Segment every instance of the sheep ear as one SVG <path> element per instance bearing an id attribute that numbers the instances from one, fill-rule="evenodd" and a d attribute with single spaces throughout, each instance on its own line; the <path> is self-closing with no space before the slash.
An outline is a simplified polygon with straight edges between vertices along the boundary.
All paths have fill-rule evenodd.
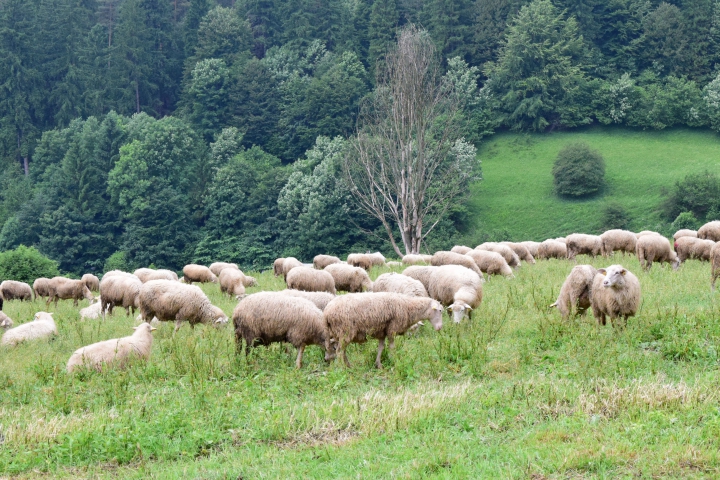
<path id="1" fill-rule="evenodd" d="M 627 272 L 627 270 L 623 268 L 620 273 L 621 273 L 621 275 L 625 276 Z"/>
<path id="2" fill-rule="evenodd" d="M 154 331 L 158 329 L 156 327 L 152 327 L 151 325 L 150 330 L 150 331 Z"/>
<path id="3" fill-rule="evenodd" d="M 598 269 L 597 273 L 599 273 L 603 275 L 604 277 L 607 273 L 606 269 L 602 268 L 600 269 Z"/>

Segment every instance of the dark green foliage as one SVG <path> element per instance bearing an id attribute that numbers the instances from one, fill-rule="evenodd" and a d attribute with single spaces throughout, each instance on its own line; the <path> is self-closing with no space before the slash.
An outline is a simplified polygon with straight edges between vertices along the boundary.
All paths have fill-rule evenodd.
<path id="1" fill-rule="evenodd" d="M 587 144 L 580 142 L 567 145 L 559 152 L 552 171 L 556 193 L 561 196 L 576 197 L 585 197 L 596 193 L 604 187 L 605 163 L 601 154 L 597 151 L 591 149 Z"/>
<path id="2" fill-rule="evenodd" d="M 127 256 L 126 252 L 122 251 L 117 251 L 110 256 L 104 263 L 103 268 L 103 272 L 107 272 L 112 270 L 116 270 L 127 271 L 131 270 L 127 261 Z"/>
<path id="3" fill-rule="evenodd" d="M 683 229 L 697 230 L 701 225 L 701 224 L 692 212 L 683 212 L 678 215 L 672 223 L 672 227 L 675 231 Z"/>
<path id="4" fill-rule="evenodd" d="M 628 229 L 630 222 L 630 217 L 626 209 L 620 203 L 608 203 L 603 209 L 601 219 L 601 230 L 622 229 Z"/>
<path id="5" fill-rule="evenodd" d="M 667 221 L 674 221 L 681 213 L 690 212 L 697 218 L 702 219 L 712 216 L 712 211 L 717 212 L 720 208 L 720 179 L 715 173 L 705 172 L 689 175 L 683 179 L 676 182 L 664 203 L 663 208 Z M 716 218 L 707 218 L 712 221 Z"/>
<path id="6" fill-rule="evenodd" d="M 31 285 L 36 278 L 42 277 L 51 278 L 60 274 L 57 263 L 43 255 L 33 247 L 26 247 L 21 245 L 14 249 L 0 253 L 0 281 L 7 280 L 13 280 L 25 282 Z"/>

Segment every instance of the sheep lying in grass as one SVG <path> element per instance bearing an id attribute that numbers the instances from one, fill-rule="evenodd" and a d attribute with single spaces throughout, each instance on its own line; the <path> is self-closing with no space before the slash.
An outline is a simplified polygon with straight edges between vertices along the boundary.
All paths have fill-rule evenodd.
<path id="1" fill-rule="evenodd" d="M 333 278 L 336 291 L 346 291 L 352 293 L 361 292 L 372 288 L 372 282 L 367 272 L 362 267 L 354 267 L 347 264 L 331 264 L 323 270 L 330 273 Z"/>
<path id="2" fill-rule="evenodd" d="M 602 255 L 607 257 L 617 251 L 623 252 L 623 256 L 626 253 L 635 254 L 637 238 L 634 233 L 626 230 L 616 229 L 612 230 L 609 230 L 600 235 L 601 243 L 601 251 Z"/>
<path id="3" fill-rule="evenodd" d="M 669 240 L 658 234 L 647 234 L 639 237 L 636 246 L 636 254 L 640 264 L 643 269 L 648 270 L 652 267 L 653 261 L 671 264 L 676 271 L 680 263 L 678 256 L 672 249 Z"/>
<path id="4" fill-rule="evenodd" d="M 153 317 L 157 317 L 159 321 L 176 321 L 175 333 L 181 326 L 183 321 L 188 321 L 193 329 L 196 323 L 220 325 L 228 322 L 228 318 L 220 308 L 213 305 L 205 294 L 199 287 L 166 280 L 152 280 L 142 285 L 138 294 L 138 304 L 144 321 L 149 322 Z"/>
<path id="5" fill-rule="evenodd" d="M 0 294 L 6 301 L 11 300 L 32 301 L 33 297 L 33 290 L 27 283 L 11 280 L 4 280 L 0 285 Z"/>
<path id="6" fill-rule="evenodd" d="M 287 274 L 286 280 L 288 288 L 298 290 L 318 292 L 326 292 L 334 295 L 336 291 L 335 283 L 332 274 L 327 271 L 303 266 L 294 268 Z"/>
<path id="7" fill-rule="evenodd" d="M 567 247 L 565 243 L 553 239 L 549 239 L 542 242 L 538 247 L 536 259 L 549 259 L 554 258 L 559 259 L 563 259 L 567 258 Z"/>
<path id="8" fill-rule="evenodd" d="M 389 339 L 390 348 L 394 347 L 394 336 L 402 334 L 420 321 L 429 319 L 435 329 L 440 330 L 442 326 L 442 306 L 432 298 L 412 297 L 400 294 L 383 292 L 384 293 L 361 293 L 342 295 L 330 302 L 323 313 L 328 330 L 328 339 L 336 339 L 337 347 L 333 352 L 332 345 L 326 345 L 326 360 L 332 360 L 338 353 L 346 365 L 350 366 L 345 350 L 349 343 L 364 343 L 369 337 L 378 339 L 379 343 L 375 366 L 381 368 L 381 355 L 385 345 L 385 338 Z"/>
<path id="9" fill-rule="evenodd" d="M 33 284 L 33 290 L 36 298 L 41 297 L 44 301 L 45 297 L 49 297 L 49 287 L 50 279 L 48 278 L 42 277 L 36 279 Z"/>
<path id="10" fill-rule="evenodd" d="M 100 318 L 102 316 L 104 317 L 102 310 L 102 305 L 99 297 L 92 299 L 90 306 L 84 308 L 80 310 L 80 320 L 92 320 Z"/>
<path id="11" fill-rule="evenodd" d="M 697 237 L 701 239 L 707 240 L 711 240 L 715 242 L 720 241 L 720 221 L 716 220 L 707 223 L 698 229 L 697 233 Z"/>
<path id="12" fill-rule="evenodd" d="M 118 306 L 126 309 L 126 315 L 134 314 L 136 309 L 139 308 L 137 297 L 141 286 L 143 285 L 139 278 L 131 274 L 105 274 L 100 283 L 101 311 L 104 317 L 107 312 L 112 316 L 114 307 Z"/>
<path id="13" fill-rule="evenodd" d="M 591 235 L 574 233 L 566 237 L 567 259 L 573 259 L 580 254 L 585 254 L 594 257 L 599 256 L 602 251 L 602 241 L 600 237 L 595 235 Z"/>
<path id="14" fill-rule="evenodd" d="M 496 252 L 485 250 L 474 250 L 465 254 L 469 257 L 472 258 L 482 272 L 491 275 L 502 275 L 508 277 L 514 277 L 511 267 L 508 265 L 503 256 Z"/>
<path id="15" fill-rule="evenodd" d="M 240 270 L 239 269 L 238 265 L 234 263 L 218 262 L 213 262 L 209 267 L 210 271 L 214 274 L 219 277 L 219 276 L 223 269 L 227 268 L 231 268 L 236 270 Z"/>
<path id="16" fill-rule="evenodd" d="M 246 297 L 238 303 L 233 312 L 233 321 L 235 328 L 236 347 L 240 350 L 243 339 L 246 347 L 246 356 L 256 344 L 267 345 L 276 342 L 289 342 L 297 349 L 296 367 L 301 368 L 304 349 L 308 345 L 319 345 L 324 349 L 330 344 L 327 334 L 327 329 L 323 316 L 323 312 L 312 302 L 304 298 L 273 292 L 260 292 Z"/>
<path id="17" fill-rule="evenodd" d="M 715 242 L 711 240 L 705 240 L 693 237 L 685 236 L 677 239 L 674 244 L 675 250 L 677 254 L 679 262 L 683 262 L 688 259 L 696 259 L 702 261 L 710 261 L 711 250 L 715 244 Z"/>
<path id="18" fill-rule="evenodd" d="M 99 291 L 99 281 L 98 277 L 92 274 L 84 274 L 81 278 L 81 280 L 87 287 L 90 291 L 95 291 L 95 292 Z"/>
<path id="19" fill-rule="evenodd" d="M 430 265 L 431 259 L 432 259 L 432 255 L 409 254 L 402 257 L 402 263 L 405 265 Z"/>
<path id="20" fill-rule="evenodd" d="M 550 307 L 556 307 L 565 321 L 568 318 L 572 315 L 584 315 L 591 304 L 590 300 L 593 282 L 598 270 L 590 265 L 576 265 L 571 271 L 562 286 L 557 300 Z"/>
<path id="21" fill-rule="evenodd" d="M 74 308 L 78 306 L 78 301 L 82 299 L 93 300 L 94 297 L 86 285 L 82 280 L 75 280 L 62 277 L 54 277 L 49 283 L 49 296 L 45 304 L 49 306 L 50 302 L 54 301 L 55 307 L 57 307 L 58 301 L 72 299 Z"/>
<path id="22" fill-rule="evenodd" d="M 481 271 L 478 267 L 474 260 L 466 255 L 447 251 L 439 251 L 434 254 L 431 260 L 431 266 L 455 265 L 459 265 L 471 270 L 477 274 L 482 275 Z"/>
<path id="23" fill-rule="evenodd" d="M 714 291 L 715 287 L 715 283 L 717 279 L 720 274 L 720 242 L 717 242 L 713 247 L 711 251 L 711 290 Z"/>
<path id="24" fill-rule="evenodd" d="M 606 317 L 610 318 L 611 322 L 615 325 L 616 319 L 622 317 L 626 323 L 628 317 L 634 316 L 639 307 L 641 294 L 640 283 L 636 276 L 620 265 L 612 265 L 606 268 L 602 268 L 598 270 L 593 282 L 591 294 L 591 303 L 594 316 L 600 325 L 606 325 Z"/>
<path id="25" fill-rule="evenodd" d="M 453 321 L 458 324 L 465 316 L 472 320 L 472 310 L 478 308 L 482 301 L 482 279 L 475 272 L 458 265 L 447 265 L 439 267 L 431 273 L 429 280 L 428 293 L 431 297 L 437 300 L 443 305 L 448 307 L 453 313 Z"/>
<path id="26" fill-rule="evenodd" d="M 52 317 L 52 313 L 44 312 L 39 312 L 35 314 L 33 321 L 25 323 L 14 328 L 9 329 L 5 332 L 0 340 L 0 344 L 6 346 L 15 346 L 22 342 L 49 338 L 58 334 L 57 328 Z"/>
<path id="27" fill-rule="evenodd" d="M 184 283 L 190 284 L 195 282 L 202 283 L 217 283 L 217 276 L 213 273 L 212 273 L 208 267 L 202 265 L 190 264 L 183 267 Z"/>
<path id="28" fill-rule="evenodd" d="M 504 245 L 508 247 L 518 256 L 521 261 L 525 261 L 529 264 L 536 264 L 534 256 L 526 246 L 521 243 L 509 242 L 505 241 L 500 243 L 500 245 Z"/>
<path id="29" fill-rule="evenodd" d="M 313 259 L 313 264 L 314 268 L 322 270 L 329 265 L 339 263 L 344 263 L 337 257 L 328 255 L 324 255 L 320 254 L 321 255 L 316 255 Z"/>
<path id="30" fill-rule="evenodd" d="M 278 292 L 277 293 L 290 296 L 303 298 L 309 300 L 317 306 L 320 310 L 324 310 L 329 302 L 333 300 L 336 296 L 332 294 L 325 292 L 310 292 L 290 289 L 286 289 Z"/>
<path id="31" fill-rule="evenodd" d="M 692 237 L 697 238 L 699 233 L 695 230 L 685 229 L 680 229 L 682 230 L 678 230 L 673 236 L 673 239 L 676 240 L 682 237 Z"/>
<path id="32" fill-rule="evenodd" d="M 132 359 L 140 359 L 147 360 L 150 356 L 153 340 L 151 332 L 156 329 L 147 323 L 134 327 L 135 332 L 130 336 L 102 341 L 77 349 L 69 359 L 66 366 L 67 372 L 71 373 L 82 366 L 99 371 L 108 366 L 124 369 Z"/>
<path id="33" fill-rule="evenodd" d="M 225 293 L 231 296 L 235 296 L 238 300 L 245 295 L 244 274 L 239 269 L 229 268 L 225 268 L 220 271 L 218 279 L 221 293 Z"/>
<path id="34" fill-rule="evenodd" d="M 0 329 L 5 330 L 7 330 L 13 327 L 14 323 L 4 312 L 0 311 Z"/>

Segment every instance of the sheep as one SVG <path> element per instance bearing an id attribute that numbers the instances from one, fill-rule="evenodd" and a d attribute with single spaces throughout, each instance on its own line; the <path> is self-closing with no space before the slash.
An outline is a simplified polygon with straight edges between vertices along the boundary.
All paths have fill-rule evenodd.
<path id="1" fill-rule="evenodd" d="M 405 265 L 419 265 L 417 264 L 429 265 L 432 258 L 432 255 L 409 254 L 402 257 L 402 263 Z"/>
<path id="2" fill-rule="evenodd" d="M 555 238 L 554 240 L 561 243 L 566 244 L 566 237 L 557 237 L 559 238 Z"/>
<path id="3" fill-rule="evenodd" d="M 91 302 L 90 306 L 84 308 L 80 310 L 80 321 L 90 319 L 92 320 L 100 318 L 106 312 L 102 312 L 102 305 L 99 297 L 93 302 Z"/>
<path id="4" fill-rule="evenodd" d="M 328 339 L 333 339 L 338 343 L 334 352 L 328 340 L 326 347 L 326 360 L 331 360 L 339 354 L 347 367 L 351 367 L 345 351 L 348 343 L 364 343 L 368 336 L 379 340 L 375 366 L 381 368 L 381 356 L 385 346 L 385 338 L 389 339 L 389 347 L 394 348 L 394 337 L 403 333 L 422 320 L 429 319 L 436 331 L 442 329 L 442 306 L 435 300 L 424 297 L 411 297 L 400 294 L 384 292 L 380 293 L 358 293 L 339 296 L 328 304 L 323 314 L 328 330 Z"/>
<path id="5" fill-rule="evenodd" d="M 135 332 L 130 336 L 102 341 L 77 349 L 68 360 L 66 367 L 67 373 L 72 373 L 79 367 L 85 367 L 100 371 L 105 367 L 110 366 L 124 369 L 132 359 L 140 359 L 147 360 L 150 356 L 153 340 L 151 332 L 157 329 L 146 323 L 134 327 Z"/>
<path id="6" fill-rule="evenodd" d="M 148 279 L 147 277 L 155 272 L 155 270 L 154 269 L 146 268 L 137 268 L 132 274 L 139 278 L 141 282 L 145 283 Z"/>
<path id="7" fill-rule="evenodd" d="M 56 308 L 59 300 L 63 300 L 72 299 L 74 308 L 78 306 L 78 301 L 84 298 L 90 300 L 94 298 L 87 286 L 82 280 L 75 280 L 62 277 L 53 277 L 49 283 L 49 295 L 45 305 L 49 307 L 51 301 L 53 301 Z"/>
<path id="8" fill-rule="evenodd" d="M 482 279 L 474 272 L 457 265 L 445 265 L 432 272 L 429 279 L 428 292 L 430 296 L 449 308 L 453 313 L 453 319 L 455 323 L 459 323 L 465 315 L 472 320 L 472 310 L 478 308 L 482 301 Z"/>
<path id="9" fill-rule="evenodd" d="M 260 292 L 242 299 L 235 308 L 232 316 L 235 329 L 236 344 L 239 352 L 243 339 L 246 346 L 245 350 L 246 356 L 256 344 L 267 345 L 276 342 L 289 342 L 297 349 L 296 368 L 301 368 L 304 350 L 307 345 L 319 345 L 324 351 L 331 342 L 327 335 L 327 329 L 323 316 L 323 312 L 312 302 L 304 298 L 288 295 L 281 295 L 276 292 Z"/>
<path id="10" fill-rule="evenodd" d="M 380 252 L 361 254 L 352 254 L 348 255 L 347 259 L 347 263 L 350 265 L 363 268 L 367 271 L 373 266 L 381 266 L 385 265 L 386 260 L 384 256 Z"/>
<path id="11" fill-rule="evenodd" d="M 644 230 L 635 234 L 638 239 L 643 236 L 650 235 L 654 235 L 663 236 L 659 233 L 654 231 Z"/>
<path id="12" fill-rule="evenodd" d="M 402 267 L 403 265 L 401 261 L 387 261 L 385 265 L 388 267 L 394 267 L 392 268 L 398 267 Z"/>
<path id="13" fill-rule="evenodd" d="M 253 277 L 251 276 L 244 275 L 244 278 L 243 283 L 245 287 L 251 287 L 258 286 L 257 280 Z"/>
<path id="14" fill-rule="evenodd" d="M 143 285 L 139 278 L 134 275 L 125 276 L 125 275 L 108 275 L 106 274 L 100 282 L 101 306 L 101 310 L 103 317 L 108 313 L 112 315 L 115 306 L 119 306 L 126 309 L 126 315 L 134 314 L 136 309 L 139 308 L 137 297 L 141 286 Z"/>
<path id="15" fill-rule="evenodd" d="M 603 256 L 607 257 L 616 251 L 620 251 L 623 252 L 623 256 L 627 253 L 634 254 L 636 249 L 637 238 L 634 233 L 626 230 L 617 229 L 613 229 L 607 231 L 600 235 L 601 243 L 601 252 Z"/>
<path id="16" fill-rule="evenodd" d="M 337 257 L 328 255 L 324 255 L 320 254 L 321 255 L 316 255 L 313 259 L 313 266 L 317 269 L 323 269 L 329 265 L 343 262 Z"/>
<path id="17" fill-rule="evenodd" d="M 146 275 L 144 279 L 141 279 L 142 283 L 152 280 L 158 280 L 162 279 L 165 280 L 178 281 L 178 275 L 174 272 L 170 270 L 162 269 L 158 269 L 151 273 Z"/>
<path id="18" fill-rule="evenodd" d="M 283 274 L 283 264 L 285 259 L 286 258 L 282 257 L 274 260 L 273 265 L 273 272 L 275 277 L 277 277 Z"/>
<path id="19" fill-rule="evenodd" d="M 28 322 L 6 331 L 0 340 L 0 345 L 9 346 L 15 346 L 22 342 L 48 338 L 58 334 L 57 328 L 52 317 L 52 313 L 44 312 L 37 312 L 34 317 L 33 321 Z"/>
<path id="20" fill-rule="evenodd" d="M 194 282 L 203 283 L 217 283 L 217 278 L 215 274 L 211 272 L 209 268 L 205 266 L 194 264 L 190 264 L 183 267 L 183 272 L 186 283 L 190 284 Z"/>
<path id="21" fill-rule="evenodd" d="M 636 254 L 642 268 L 649 271 L 652 266 L 653 261 L 670 263 L 675 271 L 679 267 L 680 261 L 676 253 L 672 249 L 670 243 L 666 238 L 659 235 L 647 234 L 638 238 L 636 246 Z"/>
<path id="22" fill-rule="evenodd" d="M 502 275 L 508 277 L 514 277 L 512 269 L 506 262 L 504 257 L 498 253 L 486 250 L 473 250 L 465 255 L 473 259 L 480 271 L 489 275 Z"/>
<path id="23" fill-rule="evenodd" d="M 446 251 L 439 251 L 434 254 L 431 260 L 431 266 L 455 265 L 459 265 L 471 270 L 477 274 L 482 275 L 480 270 L 474 260 L 467 256 L 462 254 Z"/>
<path id="24" fill-rule="evenodd" d="M 693 237 L 697 238 L 699 233 L 695 230 L 685 229 L 680 229 L 682 230 L 678 230 L 673 236 L 673 239 L 676 240 L 682 237 Z"/>
<path id="25" fill-rule="evenodd" d="M 704 240 L 693 237 L 681 237 L 674 242 L 674 248 L 678 256 L 679 262 L 681 263 L 688 259 L 696 259 L 702 261 L 710 261 L 711 249 L 716 243 L 710 240 Z"/>
<path id="26" fill-rule="evenodd" d="M 227 268 L 231 268 L 236 270 L 240 270 L 239 269 L 238 265 L 234 263 L 218 262 L 213 262 L 209 267 L 210 271 L 218 277 L 223 269 Z"/>
<path id="27" fill-rule="evenodd" d="M 697 237 L 701 239 L 707 240 L 711 240 L 715 242 L 720 241 L 720 221 L 716 220 L 707 223 L 700 227 L 697 232 Z"/>
<path id="28" fill-rule="evenodd" d="M 176 321 L 175 332 L 181 327 L 183 320 L 187 320 L 193 329 L 196 323 L 213 324 L 217 325 L 227 323 L 228 318 L 220 308 L 211 304 L 208 298 L 199 287 L 166 280 L 153 280 L 141 285 L 137 298 L 143 321 L 149 322 L 154 316 L 160 321 Z"/>
<path id="29" fill-rule="evenodd" d="M 283 259 L 281 270 L 281 274 L 286 282 L 288 272 L 294 268 L 304 266 L 297 258 L 293 257 L 288 257 Z"/>
<path id="30" fill-rule="evenodd" d="M 372 288 L 372 282 L 366 271 L 360 267 L 354 267 L 347 264 L 333 264 L 326 267 L 324 271 L 330 273 L 334 281 L 336 291 L 346 291 L 352 293 L 361 292 Z"/>
<path id="31" fill-rule="evenodd" d="M 373 282 L 372 289 L 373 292 L 391 292 L 403 294 L 410 296 L 429 297 L 427 291 L 421 282 L 405 275 L 394 273 L 386 273 L 381 275 Z"/>
<path id="32" fill-rule="evenodd" d="M 533 257 L 533 258 L 537 257 L 538 253 L 538 247 L 540 246 L 540 242 L 530 241 L 524 241 L 519 243 L 521 245 L 525 247 Z"/>
<path id="33" fill-rule="evenodd" d="M 508 247 L 518 256 L 520 260 L 524 261 L 530 264 L 536 264 L 534 256 L 526 246 L 520 243 L 510 242 L 500 242 L 500 245 L 504 245 Z"/>
<path id="34" fill-rule="evenodd" d="M 410 277 L 421 282 L 427 291 L 429 291 L 430 278 L 432 274 L 435 270 L 440 268 L 435 266 L 410 266 L 403 271 L 402 274 Z"/>
<path id="35" fill-rule="evenodd" d="M 600 325 L 606 325 L 606 315 L 615 326 L 615 319 L 621 317 L 627 322 L 627 318 L 635 315 L 639 307 L 641 294 L 640 283 L 636 276 L 620 265 L 612 265 L 606 268 L 598 269 L 593 282 L 591 294 L 591 304 L 594 316 Z"/>
<path id="36" fill-rule="evenodd" d="M 554 303 L 550 305 L 550 308 L 556 307 L 564 320 L 573 315 L 585 315 L 587 310 L 591 305 L 590 300 L 593 282 L 598 270 L 590 265 L 576 265 L 571 271 L 562 285 L 558 298 Z"/>
<path id="37" fill-rule="evenodd" d="M 717 278 L 720 274 L 720 242 L 717 242 L 713 247 L 711 251 L 711 291 L 714 291 Z"/>
<path id="38" fill-rule="evenodd" d="M 567 258 L 567 248 L 565 243 L 557 241 L 558 240 L 549 239 L 542 242 L 538 247 L 537 256 L 536 254 L 535 258 L 540 259 L 548 259 L 552 258 L 561 259 Z"/>
<path id="39" fill-rule="evenodd" d="M 486 242 L 474 248 L 477 250 L 482 250 L 495 252 L 503 256 L 506 261 L 510 267 L 515 268 L 519 267 L 521 265 L 520 260 L 517 254 L 510 248 L 508 246 L 493 242 Z"/>
<path id="40" fill-rule="evenodd" d="M 4 280 L 0 285 L 0 295 L 6 300 L 10 300 L 33 301 L 33 290 L 27 283 L 11 280 Z"/>
<path id="41" fill-rule="evenodd" d="M 239 269 L 229 268 L 225 268 L 220 271 L 219 278 L 220 291 L 231 296 L 235 295 L 238 300 L 245 295 L 244 274 Z"/>
<path id="42" fill-rule="evenodd" d="M 40 297 L 44 299 L 49 296 L 49 285 L 50 279 L 48 278 L 42 277 L 36 279 L 33 284 L 33 290 L 35 294 L 35 298 Z"/>
<path id="43" fill-rule="evenodd" d="M 471 247 L 455 245 L 450 251 L 452 252 L 460 254 L 465 254 L 473 249 L 469 248 Z"/>
<path id="44" fill-rule="evenodd" d="M 334 295 L 336 291 L 334 278 L 329 272 L 308 267 L 295 267 L 287 275 L 286 279 L 287 287 L 291 289 L 307 291 L 315 291 L 326 292 Z"/>
<path id="45" fill-rule="evenodd" d="M 95 291 L 95 292 L 99 291 L 99 280 L 97 276 L 88 273 L 83 275 L 81 279 L 85 284 L 90 291 Z"/>
<path id="46" fill-rule="evenodd" d="M 595 235 L 591 235 L 574 233 L 566 237 L 567 258 L 573 260 L 577 254 L 585 254 L 593 257 L 600 256 L 602 249 L 602 242 L 600 237 Z"/>
<path id="47" fill-rule="evenodd" d="M 14 323 L 4 312 L 0 311 L 0 329 L 7 330 L 13 327 Z"/>
<path id="48" fill-rule="evenodd" d="M 320 310 L 324 310 L 328 303 L 334 299 L 335 295 L 324 292 L 311 292 L 289 289 L 288 289 L 277 292 L 277 293 L 302 298 L 309 300 L 315 304 Z"/>

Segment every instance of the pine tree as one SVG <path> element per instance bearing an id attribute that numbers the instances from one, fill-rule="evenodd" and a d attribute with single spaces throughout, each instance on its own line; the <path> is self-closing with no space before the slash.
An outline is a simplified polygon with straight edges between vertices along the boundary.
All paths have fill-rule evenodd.
<path id="1" fill-rule="evenodd" d="M 399 18 L 395 0 L 375 0 L 372 6 L 369 19 L 368 36 L 368 61 L 369 71 L 374 74 L 378 62 L 393 44 L 395 40 L 395 29 L 397 28 Z"/>

